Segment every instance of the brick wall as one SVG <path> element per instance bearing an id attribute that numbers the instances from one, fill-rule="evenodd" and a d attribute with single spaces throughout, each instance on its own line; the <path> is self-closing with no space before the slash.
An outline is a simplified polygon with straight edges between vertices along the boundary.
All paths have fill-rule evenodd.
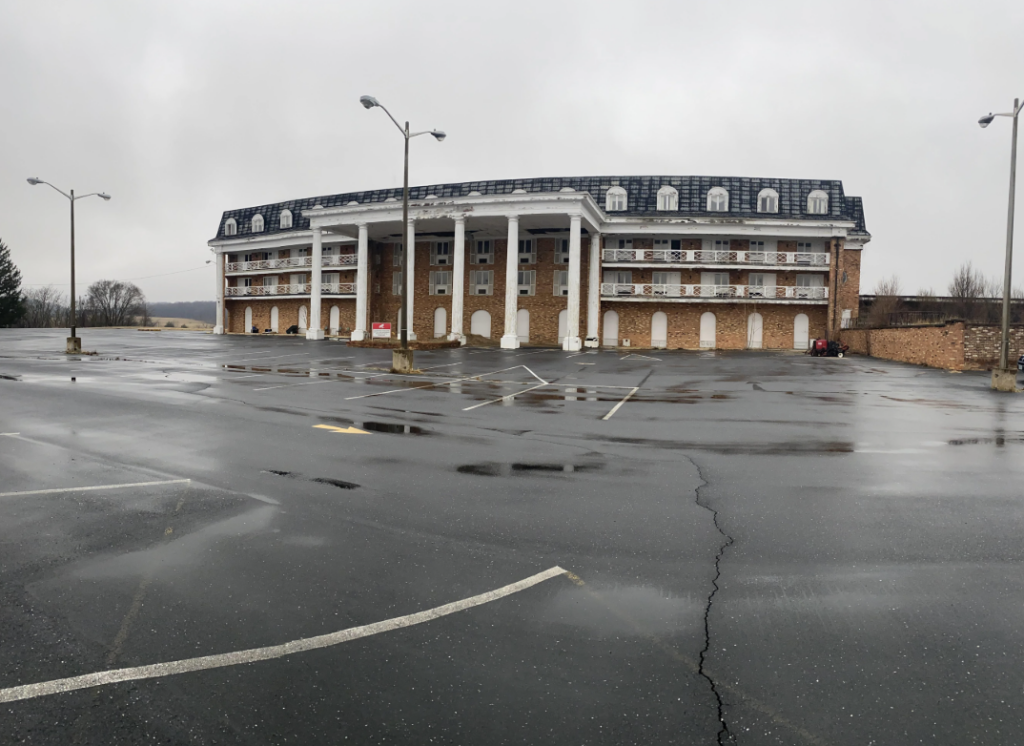
<path id="1" fill-rule="evenodd" d="M 253 298 L 237 299 L 226 298 L 226 331 L 230 333 L 245 333 L 249 331 L 245 326 L 245 310 L 249 307 L 252 311 L 253 323 L 261 332 L 271 326 L 271 308 L 278 307 L 279 320 L 278 327 L 279 333 L 284 334 L 288 327 L 299 324 L 299 308 L 305 306 L 309 318 L 309 299 L 291 299 L 283 297 L 260 299 Z M 329 330 L 331 308 L 337 306 L 339 310 L 339 329 L 341 333 L 348 333 L 354 325 L 355 317 L 355 299 L 337 299 L 326 296 L 321 300 L 321 325 L 323 329 Z"/>
<path id="2" fill-rule="evenodd" d="M 892 360 L 954 370 L 964 370 L 964 325 L 961 321 L 943 325 L 878 329 L 848 329 L 841 332 L 841 341 L 850 346 L 851 352 Z"/>
<path id="3" fill-rule="evenodd" d="M 1001 325 L 987 325 L 967 324 L 964 333 L 964 360 L 966 369 L 989 370 L 998 366 L 1001 340 Z M 1017 359 L 1024 353 L 1024 327 L 1010 326 L 1008 365 L 1015 368 Z"/>

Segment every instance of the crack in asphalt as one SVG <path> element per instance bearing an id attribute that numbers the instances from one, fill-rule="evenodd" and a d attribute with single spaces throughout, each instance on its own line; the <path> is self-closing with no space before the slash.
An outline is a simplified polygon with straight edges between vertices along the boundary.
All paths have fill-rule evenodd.
<path id="1" fill-rule="evenodd" d="M 721 746 L 737 743 L 729 728 L 725 716 L 725 708 L 721 693 L 715 681 L 705 668 L 705 661 L 710 648 L 710 616 L 714 598 L 719 590 L 718 580 L 722 577 L 720 564 L 726 549 L 734 543 L 734 539 L 723 530 L 720 524 L 718 511 L 701 501 L 701 490 L 710 485 L 701 468 L 692 457 L 687 457 L 697 470 L 701 483 L 695 489 L 695 501 L 696 505 L 710 512 L 715 527 L 724 540 L 720 546 L 715 558 L 715 572 L 712 582 L 712 589 L 707 598 L 704 613 L 704 645 L 698 657 L 698 674 L 707 681 L 715 698 L 720 729 L 717 734 L 717 744 Z"/>

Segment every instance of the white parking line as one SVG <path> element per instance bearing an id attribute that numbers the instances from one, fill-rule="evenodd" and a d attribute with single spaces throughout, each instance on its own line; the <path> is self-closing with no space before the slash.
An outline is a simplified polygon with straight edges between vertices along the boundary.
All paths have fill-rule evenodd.
<path id="1" fill-rule="evenodd" d="M 338 644 L 420 624 L 491 602 L 522 591 L 566 572 L 563 568 L 557 566 L 506 586 L 435 608 L 362 626 L 350 628 L 318 636 L 298 639 L 284 644 L 129 668 L 117 669 L 32 684 L 0 689 L 0 703 L 14 702 L 115 683 L 148 679 L 275 659 L 295 654 L 333 646 Z"/>
<path id="2" fill-rule="evenodd" d="M 602 420 L 608 420 L 617 412 L 619 408 L 623 406 L 629 398 L 630 398 L 638 391 L 640 386 L 635 387 L 602 418 Z"/>
<path id="3" fill-rule="evenodd" d="M 546 381 L 540 384 L 515 393 L 511 394 L 464 408 L 462 411 L 470 411 L 486 405 L 503 401 L 514 399 L 514 397 L 542 387 L 549 385 Z"/>
<path id="4" fill-rule="evenodd" d="M 379 396 L 413 390 L 424 389 L 440 386 L 449 385 L 471 380 L 482 380 L 483 377 L 493 375 L 522 367 L 529 371 L 530 373 L 543 382 L 539 377 L 523 365 L 516 365 L 508 368 L 449 381 L 440 381 L 422 386 L 403 388 L 350 397 L 348 397 L 344 400 L 352 400 Z"/>
<path id="5" fill-rule="evenodd" d="M 162 485 L 190 483 L 191 479 L 178 479 L 176 480 L 169 480 L 121 484 L 114 484 L 97 486 L 75 487 L 0 493 L 0 498 L 62 493 L 91 491 L 115 489 L 156 486 Z"/>
<path id="6" fill-rule="evenodd" d="M 285 387 L 289 387 L 309 385 L 327 382 L 329 379 L 322 380 L 318 380 L 292 384 L 285 384 L 258 388 L 254 388 L 253 391 L 262 391 L 281 388 Z"/>

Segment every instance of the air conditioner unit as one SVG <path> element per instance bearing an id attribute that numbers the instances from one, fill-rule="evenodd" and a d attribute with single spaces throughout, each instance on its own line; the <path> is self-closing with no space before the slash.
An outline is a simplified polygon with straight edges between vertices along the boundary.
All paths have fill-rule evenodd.
<path id="1" fill-rule="evenodd" d="M 485 288 L 478 288 L 477 290 L 477 294 L 484 295 L 488 294 Z"/>
<path id="2" fill-rule="evenodd" d="M 625 347 L 629 347 L 630 345 L 630 340 L 628 339 L 622 339 L 621 342 L 621 346 Z"/>
<path id="3" fill-rule="evenodd" d="M 447 294 L 447 286 L 439 286 L 435 288 L 435 295 L 443 295 Z"/>
<path id="4" fill-rule="evenodd" d="M 563 288 L 561 292 L 561 295 L 566 296 L 568 295 L 568 288 Z"/>

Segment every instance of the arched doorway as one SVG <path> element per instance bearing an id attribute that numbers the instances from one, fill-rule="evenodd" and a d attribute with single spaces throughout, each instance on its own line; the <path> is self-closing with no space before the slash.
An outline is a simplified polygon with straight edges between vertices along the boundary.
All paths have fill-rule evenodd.
<path id="1" fill-rule="evenodd" d="M 279 330 L 279 310 L 277 306 L 272 307 L 270 317 L 270 327 L 273 333 L 277 333 Z"/>
<path id="2" fill-rule="evenodd" d="M 246 307 L 244 316 L 245 320 L 245 327 L 244 332 L 249 334 L 252 330 L 253 315 L 251 307 Z"/>
<path id="3" fill-rule="evenodd" d="M 760 314 L 755 312 L 748 315 L 747 332 L 747 348 L 752 349 L 760 349 L 763 345 L 763 318 Z"/>
<path id="4" fill-rule="evenodd" d="M 605 312 L 603 319 L 603 345 L 608 346 L 617 347 L 619 343 L 619 317 L 616 311 L 609 310 Z"/>
<path id="5" fill-rule="evenodd" d="M 439 307 L 435 309 L 434 316 L 434 323 L 433 334 L 434 338 L 444 337 L 446 333 L 447 319 L 447 313 L 445 307 Z"/>
<path id="6" fill-rule="evenodd" d="M 563 343 L 563 341 L 567 334 L 567 309 L 563 309 L 559 312 L 558 319 L 558 343 L 560 347 Z"/>
<path id="7" fill-rule="evenodd" d="M 471 315 L 470 334 L 480 336 L 487 338 L 491 338 L 491 318 L 489 312 L 482 310 L 477 310 Z"/>
<path id="8" fill-rule="evenodd" d="M 651 346 L 657 348 L 667 348 L 667 315 L 660 311 L 653 314 L 652 318 L 651 335 Z"/>
<path id="9" fill-rule="evenodd" d="M 308 318 L 308 312 L 306 307 L 302 306 L 299 310 L 299 315 L 298 324 L 300 332 L 304 332 L 307 330 Z"/>
<path id="10" fill-rule="evenodd" d="M 794 349 L 805 350 L 809 348 L 809 319 L 806 314 L 800 313 L 795 316 L 794 323 Z"/>
<path id="11" fill-rule="evenodd" d="M 526 344 L 529 342 L 530 324 L 530 315 L 528 309 L 518 309 L 517 314 L 517 333 L 519 344 Z"/>
<path id="12" fill-rule="evenodd" d="M 333 306 L 330 311 L 329 322 L 330 330 L 332 334 L 337 334 L 340 327 L 340 310 L 338 306 Z"/>
<path id="13" fill-rule="evenodd" d="M 716 348 L 716 318 L 714 313 L 710 312 L 706 312 L 701 315 L 700 322 L 700 348 Z"/>

